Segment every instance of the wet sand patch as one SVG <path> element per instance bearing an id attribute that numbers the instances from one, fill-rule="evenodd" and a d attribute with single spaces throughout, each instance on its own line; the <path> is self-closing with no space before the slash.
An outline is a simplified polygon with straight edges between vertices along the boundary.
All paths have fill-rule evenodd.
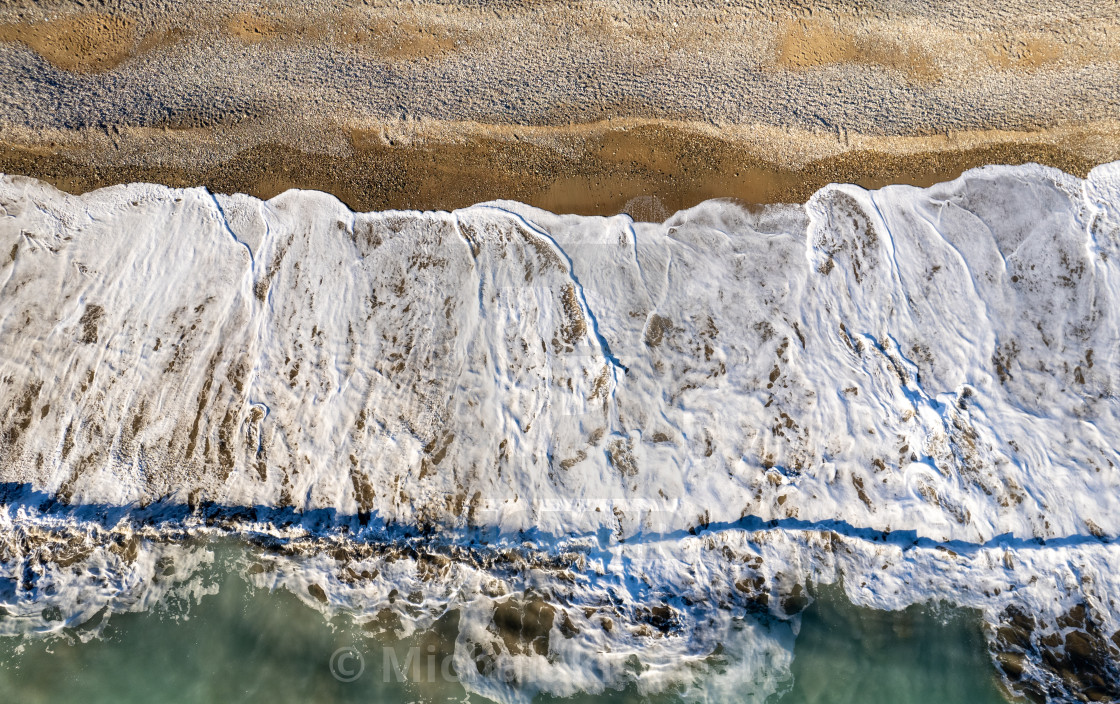
<path id="1" fill-rule="evenodd" d="M 135 23 L 131 20 L 120 16 L 98 13 L 89 13 L 30 24 L 15 23 L 0 25 L 0 42 L 21 42 L 58 68 L 79 73 L 95 73 L 109 70 L 119 65 L 132 54 L 135 36 Z"/>
<path id="2" fill-rule="evenodd" d="M 473 33 L 448 17 L 431 14 L 399 13 L 393 15 L 368 17 L 352 13 L 340 21 L 323 18 L 313 21 L 268 16 L 243 12 L 227 17 L 223 29 L 225 34 L 247 44 L 289 44 L 297 42 L 328 42 L 336 46 L 356 51 L 365 58 L 404 61 L 436 58 L 468 48 L 478 38 Z"/>
<path id="3" fill-rule="evenodd" d="M 32 176 L 75 194 L 118 183 L 153 182 L 178 187 L 203 185 L 216 192 L 243 192 L 266 199 L 292 188 L 328 191 L 356 211 L 395 209 L 448 210 L 494 199 L 514 199 L 555 212 L 608 215 L 626 211 L 641 220 L 654 220 L 712 198 L 731 198 L 746 204 L 802 202 L 828 182 L 849 182 L 873 189 L 894 183 L 926 186 L 951 179 L 970 168 L 990 164 L 1042 163 L 1082 177 L 1102 159 L 1068 147 L 1069 137 L 1030 141 L 1009 136 L 954 148 L 947 140 L 931 140 L 904 148 L 889 141 L 850 137 L 851 147 L 794 160 L 790 155 L 796 142 L 803 148 L 811 140 L 792 134 L 788 151 L 778 145 L 771 151 L 785 160 L 768 160 L 761 149 L 714 130 L 701 132 L 653 123 L 622 128 L 575 126 L 564 128 L 505 127 L 436 136 L 411 137 L 374 130 L 351 130 L 347 155 L 309 153 L 274 141 L 238 150 L 232 158 L 219 162 L 172 166 L 112 164 L 100 156 L 91 163 L 75 152 L 52 146 L 0 145 L 0 172 Z M 194 141 L 186 138 L 178 148 L 188 148 Z M 1105 147 L 1103 157 L 1118 158 Z M 208 138 L 203 129 L 196 138 Z"/>
<path id="4" fill-rule="evenodd" d="M 326 34 L 326 25 L 299 21 L 245 12 L 241 12 L 226 18 L 223 29 L 225 34 L 248 44 L 255 44 L 263 42 L 276 41 L 283 43 L 304 40 L 321 40 Z"/>
<path id="5" fill-rule="evenodd" d="M 989 49 L 988 58 L 992 65 L 1002 70 L 1016 69 L 1023 70 L 1033 70 L 1058 63 L 1065 53 L 1062 47 L 1056 41 L 1044 36 L 1018 36 L 1004 38 Z M 1077 52 L 1080 56 L 1078 65 L 1084 65 L 1096 58 L 1083 49 Z"/>
<path id="6" fill-rule="evenodd" d="M 456 52 L 466 50 L 479 39 L 471 32 L 452 23 L 426 20 L 422 18 L 405 18 L 400 20 L 381 20 L 357 27 L 344 39 L 366 56 L 381 57 L 399 61 L 412 61 L 422 59 L 434 59 Z"/>
<path id="7" fill-rule="evenodd" d="M 803 70 L 842 64 L 873 65 L 900 72 L 911 81 L 924 83 L 938 81 L 942 74 L 930 57 L 916 47 L 906 45 L 871 33 L 853 34 L 829 23 L 817 21 L 807 22 L 788 23 L 783 29 L 777 42 L 776 67 L 792 70 Z"/>

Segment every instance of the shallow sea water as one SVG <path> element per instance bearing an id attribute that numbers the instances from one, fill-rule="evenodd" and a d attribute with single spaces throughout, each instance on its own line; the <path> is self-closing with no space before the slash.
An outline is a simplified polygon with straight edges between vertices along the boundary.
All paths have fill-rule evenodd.
<path id="1" fill-rule="evenodd" d="M 235 550 L 219 549 L 215 566 L 203 577 L 211 594 L 190 605 L 172 602 L 146 612 L 113 615 L 103 636 L 84 643 L 77 637 L 0 639 L 0 702 L 166 703 L 225 702 L 488 702 L 485 698 L 468 694 L 442 666 L 453 645 L 454 629 L 426 633 L 393 642 L 375 639 L 343 616 L 329 620 L 287 592 L 253 588 L 238 574 Z M 967 611 L 935 605 L 890 612 L 853 607 L 836 586 L 820 588 L 816 602 L 805 612 L 795 643 L 791 685 L 770 700 L 775 704 L 998 704 L 1005 702 L 986 652 L 977 616 Z M 537 700 L 591 703 L 676 702 L 672 693 L 645 698 L 630 690 L 559 700 L 539 696 Z"/>
<path id="2" fill-rule="evenodd" d="M 804 614 L 801 629 L 796 641 L 793 666 L 794 688 L 778 701 L 782 704 L 999 704 L 1007 702 L 997 683 L 997 675 L 987 655 L 978 615 L 965 610 L 942 605 L 915 606 L 895 612 L 854 607 L 835 587 L 826 588 Z"/>

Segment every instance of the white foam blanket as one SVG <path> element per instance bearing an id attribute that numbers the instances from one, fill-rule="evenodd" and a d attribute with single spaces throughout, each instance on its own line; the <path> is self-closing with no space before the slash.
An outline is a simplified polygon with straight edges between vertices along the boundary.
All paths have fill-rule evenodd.
<path id="1" fill-rule="evenodd" d="M 1029 165 L 981 168 L 933 188 L 828 186 L 803 205 L 749 209 L 713 200 L 652 225 L 616 218 L 560 216 L 504 200 L 455 211 L 355 214 L 326 194 L 293 190 L 269 201 L 134 183 L 73 197 L 23 177 L 0 177 L 0 469 L 12 575 L 30 554 L 13 535 L 86 526 L 86 540 L 142 522 L 178 530 L 205 514 L 270 535 L 334 536 L 343 525 L 355 539 L 389 545 L 414 527 L 449 544 L 523 545 L 536 578 L 452 560 L 448 574 L 416 583 L 439 608 L 405 616 L 403 630 L 422 627 L 443 609 L 460 608 L 461 657 L 471 661 L 499 602 L 487 581 L 497 579 L 551 601 L 610 603 L 623 627 L 607 631 L 582 609 L 555 616 L 546 656 L 496 640 L 491 660 L 523 663 L 517 687 L 470 664 L 468 688 L 510 702 L 544 689 L 563 695 L 633 680 L 649 691 L 694 674 L 716 644 L 741 643 L 734 691 L 766 696 L 782 686 L 792 634 L 733 638 L 734 628 L 766 629 L 747 617 L 754 576 L 777 598 L 795 583 L 842 580 L 850 599 L 883 609 L 940 598 L 982 610 L 994 652 L 1011 686 L 1052 700 L 1115 690 L 1120 588 L 1120 423 L 1120 164 L 1097 167 L 1086 180 Z M 335 559 L 313 553 L 269 574 L 303 595 L 314 581 L 331 607 L 375 614 L 407 575 L 346 582 L 318 563 Z M 12 576 L 9 611 L 57 600 L 74 621 L 129 591 L 122 586 L 77 608 L 75 576 L 53 595 Z M 1097 673 L 1072 675 L 1042 658 L 1044 636 L 1089 639 Z M 651 600 L 670 604 L 676 629 L 643 636 L 639 614 Z M 574 552 L 585 562 L 575 582 L 544 566 Z M 585 659 L 633 655 L 641 665 L 589 671 Z M 116 565 L 144 585 L 142 558 Z M 141 552 L 166 549 L 149 527 Z M 583 624 L 576 636 L 560 634 L 565 617 Z M 1085 649 L 1062 641 L 1062 658 Z M 697 696 L 719 697 L 711 680 Z"/>

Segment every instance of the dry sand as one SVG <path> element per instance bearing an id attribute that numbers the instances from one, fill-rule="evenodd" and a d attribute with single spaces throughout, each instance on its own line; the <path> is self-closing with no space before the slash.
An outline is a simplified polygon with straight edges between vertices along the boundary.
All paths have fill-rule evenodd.
<path id="1" fill-rule="evenodd" d="M 720 5 L 673 2 L 501 2 L 332 3 L 303 0 L 294 6 L 247 2 L 106 0 L 95 14 L 70 0 L 50 4 L 18 0 L 0 8 L 0 171 L 36 176 L 74 193 L 119 182 L 142 180 L 270 196 L 291 187 L 325 189 L 356 209 L 457 207 L 495 198 L 512 198 L 563 213 L 631 213 L 652 219 L 708 198 L 729 197 L 752 203 L 802 200 L 826 182 L 930 184 L 982 164 L 1037 161 L 1077 174 L 1120 155 L 1120 9 L 1112 3 L 1089 0 L 1056 7 L 1034 0 L 980 8 L 954 0 L 919 6 L 899 0 L 866 5 L 852 0 L 803 4 L 737 0 Z"/>

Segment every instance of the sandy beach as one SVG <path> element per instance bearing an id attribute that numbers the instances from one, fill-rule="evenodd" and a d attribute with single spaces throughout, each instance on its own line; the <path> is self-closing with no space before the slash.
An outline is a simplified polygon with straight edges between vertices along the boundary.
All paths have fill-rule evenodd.
<path id="1" fill-rule="evenodd" d="M 117 183 L 148 181 L 269 197 L 291 188 L 324 189 L 355 209 L 449 209 L 497 198 L 515 199 L 553 211 L 586 214 L 628 213 L 651 220 L 710 198 L 733 198 L 748 203 L 799 202 L 827 182 L 932 184 L 983 164 L 1039 162 L 1082 176 L 1094 165 L 1120 158 L 1120 51 L 1110 39 L 1120 27 L 1120 11 L 1105 2 L 1074 3 L 1057 8 L 1030 0 L 995 10 L 948 2 L 922 8 L 891 2 L 872 8 L 846 1 L 803 6 L 766 2 L 708 5 L 646 2 L 520 3 L 421 2 L 413 5 L 303 2 L 299 14 L 248 2 L 231 11 L 220 3 L 110 1 L 95 13 L 76 3 L 10 3 L 0 10 L 0 171 L 38 177 L 75 194 Z"/>

